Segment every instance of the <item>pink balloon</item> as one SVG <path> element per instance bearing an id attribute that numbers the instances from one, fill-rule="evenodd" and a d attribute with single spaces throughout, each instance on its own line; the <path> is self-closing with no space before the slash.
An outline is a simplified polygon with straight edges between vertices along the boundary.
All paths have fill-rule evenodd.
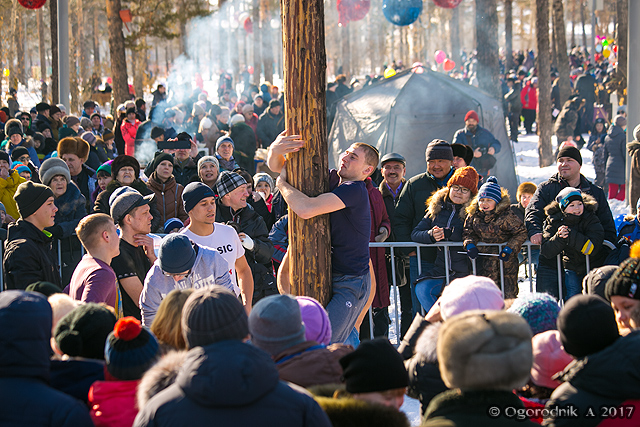
<path id="1" fill-rule="evenodd" d="M 443 63 L 445 61 L 446 57 L 446 53 L 440 50 L 437 50 L 435 53 L 435 61 L 439 64 Z"/>
<path id="2" fill-rule="evenodd" d="M 447 59 L 444 62 L 443 67 L 444 71 L 448 72 L 454 69 L 456 64 L 455 63 L 453 60 Z"/>

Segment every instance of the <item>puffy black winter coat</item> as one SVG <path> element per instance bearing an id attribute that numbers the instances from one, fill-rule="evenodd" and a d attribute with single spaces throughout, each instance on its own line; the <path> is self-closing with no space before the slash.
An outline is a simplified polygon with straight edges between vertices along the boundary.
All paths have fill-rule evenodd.
<path id="1" fill-rule="evenodd" d="M 4 274 L 5 280 L 4 285 L 5 289 L 25 289 L 29 285 L 38 281 L 47 281 L 62 287 L 55 253 L 52 249 L 53 238 L 49 236 L 29 222 L 20 219 L 14 224 L 9 225 L 3 260 Z"/>
<path id="2" fill-rule="evenodd" d="M 439 190 L 426 201 L 427 210 L 426 215 L 414 229 L 411 235 L 413 241 L 426 244 L 432 244 L 436 242 L 431 233 L 431 229 L 436 226 L 444 229 L 445 236 L 444 241 L 461 243 L 460 247 L 449 247 L 449 265 L 445 267 L 445 258 L 444 249 L 438 248 L 434 269 L 428 272 L 423 272 L 422 277 L 445 277 L 446 267 L 453 273 L 452 277 L 458 278 L 468 276 L 470 269 L 470 263 L 467 255 L 457 253 L 464 250 L 462 244 L 462 238 L 466 216 L 466 210 L 470 202 L 463 205 L 457 205 L 452 203 L 448 196 L 449 188 L 445 187 Z"/>
<path id="3" fill-rule="evenodd" d="M 135 427 L 152 426 L 190 427 L 198 425 L 234 426 L 292 427 L 331 426 L 328 417 L 311 397 L 295 391 L 279 379 L 279 375 L 274 363 L 269 355 L 256 347 L 234 340 L 228 340 L 202 347 L 197 347 L 189 351 L 174 383 L 150 399 L 138 414 L 134 423 Z"/>
<path id="4" fill-rule="evenodd" d="M 216 212 L 216 222 L 226 223 L 231 222 L 237 224 L 239 230 L 249 236 L 254 242 L 254 247 L 252 251 L 245 250 L 245 255 L 251 267 L 252 261 L 262 264 L 269 265 L 273 254 L 274 248 L 272 243 L 269 239 L 269 232 L 262 217 L 252 209 L 250 205 L 236 212 L 232 212 L 230 207 L 224 205 L 218 201 Z"/>
<path id="5" fill-rule="evenodd" d="M 421 404 L 421 413 L 424 414 L 432 399 L 438 394 L 448 390 L 442 379 L 439 369 L 439 364 L 436 350 L 439 330 L 444 323 L 440 322 L 433 324 L 427 322 L 423 317 L 418 315 L 414 319 L 398 350 L 405 360 L 405 364 L 409 377 L 409 385 L 406 392 L 410 397 L 418 399 Z"/>
<path id="6" fill-rule="evenodd" d="M 88 427 L 93 426 L 87 407 L 74 398 L 54 389 L 48 385 L 50 374 L 49 361 L 52 311 L 45 298 L 40 295 L 12 291 L 0 293 L 0 329 L 2 333 L 0 341 L 0 388 L 2 395 L 0 402 L 0 425 L 10 427 L 16 426 L 49 427 Z M 24 299 L 39 300 L 39 304 L 29 304 L 32 309 L 28 314 L 29 322 L 25 322 L 26 313 L 19 308 Z"/>
<path id="7" fill-rule="evenodd" d="M 604 420 L 600 417 L 602 407 L 617 407 L 625 401 L 633 399 L 640 399 L 640 331 L 633 331 L 627 336 L 618 338 L 613 344 L 599 352 L 571 363 L 561 374 L 560 380 L 565 381 L 553 393 L 545 408 L 561 408 L 571 406 L 577 407 L 578 417 L 550 418 L 545 420 L 543 425 L 588 427 L 597 425 Z M 595 416 L 587 417 L 589 407 L 594 408 Z M 640 414 L 633 413 L 633 419 L 637 421 Z"/>
<path id="8" fill-rule="evenodd" d="M 546 217 L 544 210 L 556 197 L 561 190 L 569 186 L 568 182 L 561 177 L 557 172 L 548 180 L 538 185 L 538 187 L 525 211 L 525 223 L 529 238 L 535 234 L 543 232 L 543 224 Z M 601 223 L 604 230 L 604 239 L 615 244 L 617 240 L 617 235 L 614 221 L 607 200 L 606 196 L 602 189 L 591 182 L 581 175 L 581 180 L 578 188 L 583 193 L 593 196 L 597 203 L 597 208 L 596 213 Z M 591 268 L 601 266 L 609 251 L 603 245 L 600 251 L 594 252 L 591 258 Z"/>
<path id="9" fill-rule="evenodd" d="M 558 203 L 554 201 L 544 209 L 547 216 L 544 223 L 543 240 L 540 251 L 539 264 L 553 267 L 557 265 L 556 256 L 561 252 L 564 268 L 574 271 L 581 275 L 587 274 L 585 255 L 591 255 L 598 252 L 604 239 L 604 230 L 596 214 L 597 204 L 593 196 L 583 195 L 584 211 L 581 216 L 567 215 L 562 212 Z M 570 229 L 569 235 L 566 239 L 558 237 L 557 232 L 561 225 L 567 225 Z"/>
<path id="10" fill-rule="evenodd" d="M 396 241 L 403 242 L 407 242 L 411 241 L 411 233 L 423 218 L 426 212 L 425 202 L 440 188 L 434 179 L 427 172 L 417 175 L 405 182 L 400 194 L 397 198 L 395 210 L 395 225 L 392 221 L 392 229 L 394 229 Z M 434 263 L 436 256 L 436 248 L 421 248 L 421 253 L 422 261 Z M 405 248 L 402 252 L 407 254 L 416 249 Z"/>
<path id="11" fill-rule="evenodd" d="M 68 182 L 66 193 L 53 201 L 58 209 L 55 218 L 55 225 L 47 230 L 51 232 L 60 242 L 61 254 L 62 259 L 63 287 L 68 284 L 72 276 L 74 270 L 82 257 L 80 242 L 75 234 L 75 229 L 81 219 L 87 215 L 85 198 L 73 182 Z M 58 247 L 57 242 L 54 241 L 54 250 L 57 251 Z"/>

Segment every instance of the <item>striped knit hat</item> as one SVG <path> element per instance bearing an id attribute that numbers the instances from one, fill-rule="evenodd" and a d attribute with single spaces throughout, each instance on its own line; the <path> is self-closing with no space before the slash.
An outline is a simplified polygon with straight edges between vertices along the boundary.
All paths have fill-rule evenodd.
<path id="1" fill-rule="evenodd" d="M 486 198 L 491 199 L 498 203 L 502 200 L 501 189 L 495 176 L 490 176 L 487 180 L 485 184 L 482 185 L 478 193 L 478 199 Z"/>

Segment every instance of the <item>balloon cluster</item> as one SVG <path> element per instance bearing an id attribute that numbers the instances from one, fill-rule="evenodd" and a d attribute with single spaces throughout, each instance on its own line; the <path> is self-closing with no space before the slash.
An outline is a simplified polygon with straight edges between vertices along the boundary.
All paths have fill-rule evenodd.
<path id="1" fill-rule="evenodd" d="M 342 26 L 347 24 L 352 21 L 357 21 L 363 19 L 369 11 L 370 7 L 370 0 L 337 0 L 337 8 L 339 16 L 339 25 Z"/>
<path id="2" fill-rule="evenodd" d="M 450 59 L 448 59 L 446 54 L 444 51 L 440 50 L 436 50 L 435 55 L 434 53 L 434 58 L 437 64 L 442 64 L 443 68 L 445 72 L 449 72 L 453 70 L 454 69 L 456 65 L 454 61 Z"/>
<path id="3" fill-rule="evenodd" d="M 617 54 L 618 48 L 613 39 L 608 39 L 603 36 L 596 36 L 596 41 L 595 50 L 598 55 L 602 55 L 604 58 L 608 58 L 612 56 Z"/>
<path id="4" fill-rule="evenodd" d="M 382 11 L 386 19 L 394 25 L 402 26 L 406 26 L 411 24 L 417 20 L 421 14 L 423 5 L 421 0 L 383 0 Z"/>

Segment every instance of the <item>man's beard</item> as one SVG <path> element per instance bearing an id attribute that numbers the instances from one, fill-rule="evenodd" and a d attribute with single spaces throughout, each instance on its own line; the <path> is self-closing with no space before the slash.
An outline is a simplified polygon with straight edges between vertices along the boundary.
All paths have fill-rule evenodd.
<path id="1" fill-rule="evenodd" d="M 472 133 L 476 133 L 475 132 L 477 128 L 477 125 L 467 125 L 467 129 Z"/>

